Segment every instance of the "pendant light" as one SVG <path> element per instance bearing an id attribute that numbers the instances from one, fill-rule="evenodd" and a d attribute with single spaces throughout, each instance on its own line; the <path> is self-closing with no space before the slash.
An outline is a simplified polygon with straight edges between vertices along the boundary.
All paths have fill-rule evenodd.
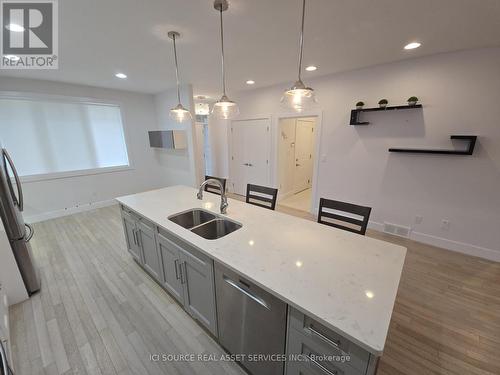
<path id="1" fill-rule="evenodd" d="M 303 83 L 301 79 L 303 48 L 304 23 L 305 13 L 305 0 L 302 0 L 302 15 L 301 30 L 299 42 L 299 51 L 298 74 L 298 79 L 290 89 L 286 90 L 281 100 L 282 104 L 288 108 L 300 112 L 305 109 L 314 105 L 316 102 L 314 90 Z"/>
<path id="2" fill-rule="evenodd" d="M 176 39 L 180 38 L 180 34 L 175 31 L 171 31 L 167 34 L 170 39 L 174 40 L 173 41 L 173 46 L 175 66 L 176 72 L 177 94 L 178 103 L 175 107 L 170 110 L 170 118 L 175 121 L 179 123 L 184 123 L 182 122 L 190 121 L 192 118 L 190 111 L 185 108 L 181 103 L 180 94 L 180 86 L 179 79 L 178 66 L 176 46 Z"/>
<path id="3" fill-rule="evenodd" d="M 214 8 L 219 12 L 220 16 L 220 24 L 221 46 L 221 55 L 222 77 L 222 89 L 223 93 L 221 98 L 215 103 L 212 110 L 212 114 L 216 117 L 220 119 L 231 119 L 239 114 L 239 109 L 236 103 L 228 98 L 226 94 L 225 69 L 224 64 L 224 48 L 223 25 L 223 12 L 227 10 L 229 6 L 227 0 L 214 0 Z"/>

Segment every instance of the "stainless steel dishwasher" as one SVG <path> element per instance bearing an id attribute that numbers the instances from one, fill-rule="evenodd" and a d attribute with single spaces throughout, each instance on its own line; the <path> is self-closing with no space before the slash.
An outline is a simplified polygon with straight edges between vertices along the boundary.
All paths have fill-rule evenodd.
<path id="1" fill-rule="evenodd" d="M 262 289 L 244 279 L 234 272 L 216 262 L 215 269 L 217 311 L 220 343 L 228 352 L 235 355 L 243 354 L 241 363 L 252 375 L 283 375 L 284 367 L 283 358 L 285 351 L 286 329 L 286 304 Z"/>

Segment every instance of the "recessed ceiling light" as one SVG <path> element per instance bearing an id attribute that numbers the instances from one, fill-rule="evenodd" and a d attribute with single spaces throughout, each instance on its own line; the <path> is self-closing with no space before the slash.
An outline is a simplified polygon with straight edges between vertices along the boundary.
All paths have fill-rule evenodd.
<path id="1" fill-rule="evenodd" d="M 415 49 L 421 46 L 421 43 L 417 42 L 412 42 L 408 44 L 403 48 L 407 50 Z"/>
<path id="2" fill-rule="evenodd" d="M 15 55 L 5 55 L 4 57 L 12 61 L 19 61 L 20 59 L 20 57 Z"/>
<path id="3" fill-rule="evenodd" d="M 248 80 L 247 79 L 246 84 L 251 85 L 255 84 L 255 81 L 253 80 Z"/>
<path id="4" fill-rule="evenodd" d="M 127 77 L 127 75 L 123 73 L 117 73 L 114 75 L 118 78 L 122 79 L 126 79 Z"/>
<path id="5" fill-rule="evenodd" d="M 367 298 L 372 299 L 374 297 L 374 293 L 372 291 L 368 290 L 366 291 L 365 292 L 366 297 L 369 297 Z"/>
<path id="6" fill-rule="evenodd" d="M 24 27 L 14 23 L 10 23 L 10 24 L 6 26 L 7 29 L 14 32 L 23 32 L 25 30 Z"/>
<path id="7" fill-rule="evenodd" d="M 312 65 L 310 66 L 308 66 L 304 69 L 307 71 L 313 71 L 317 70 L 317 67 Z"/>

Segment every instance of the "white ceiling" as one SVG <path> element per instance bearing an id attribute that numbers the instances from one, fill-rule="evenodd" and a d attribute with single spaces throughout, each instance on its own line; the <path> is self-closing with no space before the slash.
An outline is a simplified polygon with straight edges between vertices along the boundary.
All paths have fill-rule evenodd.
<path id="1" fill-rule="evenodd" d="M 180 31 L 183 37 L 178 41 L 181 81 L 193 83 L 195 94 L 220 96 L 220 50 L 218 14 L 209 0 L 59 0 L 60 28 L 59 71 L 1 71 L 0 75 L 6 75 L 60 81 L 150 93 L 156 93 L 175 85 L 171 44 L 165 33 L 172 29 Z M 304 63 L 318 65 L 317 72 L 304 72 L 304 78 L 316 76 L 414 57 L 456 50 L 500 45 L 500 0 L 307 0 Z M 296 76 L 301 0 L 230 0 L 230 9 L 224 13 L 228 93 L 250 88 L 244 83 L 248 78 L 257 81 L 251 88 L 280 83 L 291 83 Z M 404 44 L 415 40 L 422 41 L 422 48 L 410 51 L 403 50 Z M 116 79 L 113 74 L 120 71 L 129 75 L 126 80 Z"/>

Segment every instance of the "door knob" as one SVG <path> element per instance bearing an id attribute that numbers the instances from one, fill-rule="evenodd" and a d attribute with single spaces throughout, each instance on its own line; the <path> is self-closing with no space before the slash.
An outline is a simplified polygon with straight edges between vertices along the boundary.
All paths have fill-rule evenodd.
<path id="1" fill-rule="evenodd" d="M 300 166 L 300 164 L 296 164 L 296 166 Z"/>

